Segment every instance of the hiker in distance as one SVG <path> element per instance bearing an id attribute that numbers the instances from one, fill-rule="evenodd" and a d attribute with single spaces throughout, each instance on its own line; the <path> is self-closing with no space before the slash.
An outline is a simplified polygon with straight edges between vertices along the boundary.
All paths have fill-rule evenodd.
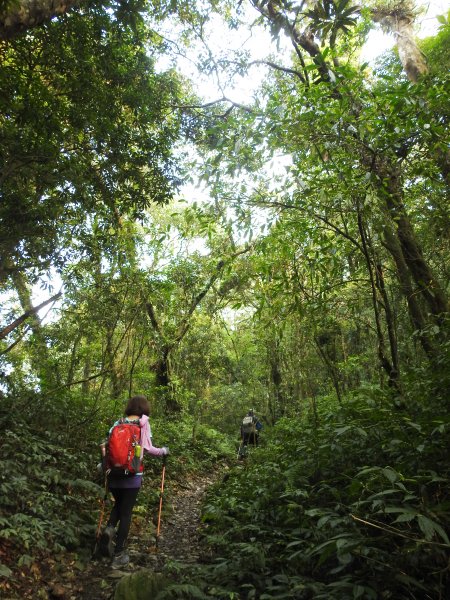
<path id="1" fill-rule="evenodd" d="M 257 446 L 259 439 L 259 433 L 263 427 L 263 426 L 260 420 L 254 413 L 253 409 L 250 409 L 242 421 L 240 433 L 241 433 L 242 446 L 246 446 L 250 445 Z"/>
<path id="2" fill-rule="evenodd" d="M 125 548 L 131 523 L 132 513 L 142 482 L 144 468 L 143 463 L 144 452 L 156 456 L 165 456 L 169 454 L 169 449 L 165 447 L 159 448 L 152 445 L 152 434 L 149 419 L 150 406 L 146 396 L 139 395 L 131 398 L 125 409 L 125 416 L 114 423 L 110 430 L 106 441 L 101 445 L 106 469 L 107 486 L 114 498 L 114 505 L 111 511 L 108 521 L 99 541 L 100 551 L 105 556 L 113 557 L 112 568 L 118 569 L 127 565 L 129 561 L 129 556 Z"/>

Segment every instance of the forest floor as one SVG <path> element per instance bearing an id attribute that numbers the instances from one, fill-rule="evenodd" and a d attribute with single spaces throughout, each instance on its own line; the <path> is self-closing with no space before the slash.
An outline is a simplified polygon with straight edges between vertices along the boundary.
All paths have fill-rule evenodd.
<path id="1" fill-rule="evenodd" d="M 17 577 L 12 585 L 6 587 L 0 586 L 0 597 L 4 600 L 16 600 L 20 598 L 28 600 L 113 600 L 115 587 L 123 576 L 144 569 L 148 569 L 156 573 L 161 573 L 166 563 L 175 560 L 187 564 L 202 563 L 202 555 L 205 551 L 201 542 L 202 523 L 200 517 L 201 505 L 206 491 L 217 479 L 226 467 L 222 464 L 219 469 L 206 475 L 190 475 L 182 482 L 166 482 L 163 500 L 166 504 L 166 513 L 162 520 L 158 545 L 155 545 L 155 526 L 148 524 L 148 519 L 138 514 L 133 518 L 128 541 L 128 550 L 130 557 L 130 563 L 124 570 L 111 570 L 111 560 L 106 558 L 92 558 L 87 553 L 85 557 L 78 553 L 61 553 L 57 556 L 39 561 L 22 571 L 22 577 Z M 156 522 L 157 508 L 152 520 Z M 109 510 L 112 504 L 108 503 Z"/>

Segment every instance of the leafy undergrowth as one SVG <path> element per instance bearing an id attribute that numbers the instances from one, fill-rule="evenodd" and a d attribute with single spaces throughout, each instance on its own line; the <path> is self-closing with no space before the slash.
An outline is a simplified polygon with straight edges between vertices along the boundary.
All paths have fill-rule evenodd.
<path id="1" fill-rule="evenodd" d="M 101 503 L 105 491 L 95 469 L 98 458 L 98 439 L 88 441 L 85 436 L 99 437 L 86 431 L 84 439 L 79 436 L 67 435 L 63 427 L 56 434 L 53 428 L 41 429 L 21 418 L 5 420 L 0 448 L 2 469 L 0 476 L 0 597 L 17 598 L 31 598 L 37 581 L 48 580 L 51 589 L 51 574 L 57 564 L 68 574 L 77 572 L 92 554 Z M 203 471 L 220 459 L 230 458 L 234 452 L 226 437 L 206 427 L 198 427 L 196 445 L 192 444 L 192 424 L 186 423 L 157 423 L 154 429 L 160 432 L 159 445 L 170 445 L 173 458 L 169 457 L 171 481 L 181 479 L 192 471 Z M 158 491 L 154 486 L 147 486 L 145 492 L 139 495 L 136 514 L 157 503 Z M 146 460 L 148 481 L 160 479 L 161 464 L 159 460 Z"/>
<path id="2" fill-rule="evenodd" d="M 444 409 L 439 414 L 439 403 L 430 398 L 428 407 L 394 408 L 383 393 L 372 388 L 364 390 L 340 407 L 328 403 L 320 413 L 318 422 L 308 417 L 280 421 L 267 436 L 266 446 L 255 451 L 243 469 L 238 467 L 209 497 L 203 517 L 208 526 L 207 540 L 215 557 L 209 565 L 187 575 L 194 587 L 188 592 L 180 590 L 180 597 L 216 598 L 303 599 L 442 599 L 450 588 L 448 527 L 450 512 L 450 420 Z"/>
<path id="3" fill-rule="evenodd" d="M 279 421 L 275 427 L 265 429 L 263 446 L 252 451 L 246 462 L 230 470 L 222 482 L 213 487 L 203 511 L 205 542 L 209 550 L 202 564 L 186 565 L 174 563 L 167 568 L 182 583 L 164 592 L 157 598 L 276 599 L 366 599 L 419 600 L 443 598 L 450 587 L 448 526 L 450 509 L 450 420 L 445 405 L 444 381 L 435 389 L 423 376 L 406 391 L 403 403 L 396 403 L 384 392 L 373 387 L 361 389 L 339 407 L 332 399 L 322 399 L 317 413 Z M 33 598 L 30 591 L 37 580 L 48 580 L 57 565 L 75 576 L 92 547 L 102 489 L 93 479 L 96 457 L 79 451 L 44 431 L 37 431 L 25 423 L 7 428 L 1 443 L 3 473 L 0 477 L 0 594 L 8 598 Z M 171 479 L 182 478 L 196 467 L 200 471 L 234 454 L 226 438 L 207 428 L 198 429 L 196 445 L 192 445 L 192 426 L 186 421 L 175 423 L 155 423 L 159 443 L 172 447 Z M 157 502 L 157 489 L 141 495 L 136 514 Z M 149 475 L 159 476 L 160 462 L 150 460 Z"/>

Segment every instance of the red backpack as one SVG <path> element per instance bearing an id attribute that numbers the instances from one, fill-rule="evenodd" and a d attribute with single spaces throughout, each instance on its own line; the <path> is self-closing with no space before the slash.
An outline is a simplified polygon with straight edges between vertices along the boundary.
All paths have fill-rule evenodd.
<path id="1" fill-rule="evenodd" d="M 143 452 L 140 444 L 141 432 L 141 426 L 137 423 L 126 423 L 124 419 L 120 419 L 119 423 L 114 426 L 109 435 L 106 450 L 106 468 L 111 474 L 118 475 L 133 475 L 143 471 Z"/>

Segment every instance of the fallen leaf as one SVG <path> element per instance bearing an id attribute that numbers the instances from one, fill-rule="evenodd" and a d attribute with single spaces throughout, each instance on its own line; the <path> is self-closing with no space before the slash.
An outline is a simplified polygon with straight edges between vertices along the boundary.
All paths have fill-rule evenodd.
<path id="1" fill-rule="evenodd" d="M 56 583 L 49 588 L 50 595 L 54 598 L 59 599 L 57 598 L 63 599 L 66 595 L 66 589 L 61 585 Z"/>

